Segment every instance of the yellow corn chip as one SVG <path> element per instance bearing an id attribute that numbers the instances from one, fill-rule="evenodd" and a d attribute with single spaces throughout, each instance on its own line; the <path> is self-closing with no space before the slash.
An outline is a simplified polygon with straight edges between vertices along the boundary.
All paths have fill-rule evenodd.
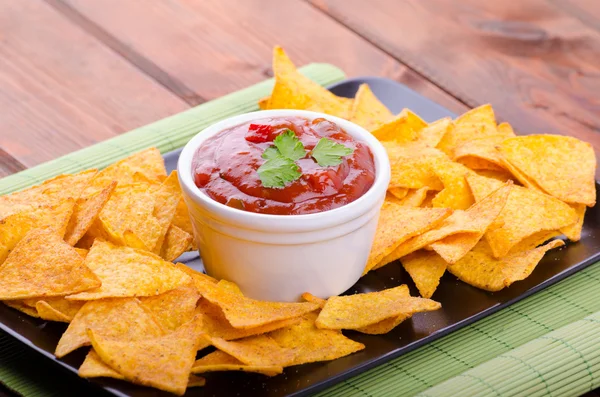
<path id="1" fill-rule="evenodd" d="M 17 310 L 18 310 L 32 317 L 38 318 L 40 317 L 35 307 L 31 307 L 23 303 L 23 301 L 17 300 L 8 300 L 6 301 L 2 301 L 5 305 Z"/>
<path id="2" fill-rule="evenodd" d="M 172 224 L 169 228 L 160 251 L 160 256 L 167 261 L 174 261 L 186 251 L 192 241 L 192 236 L 180 228 Z"/>
<path id="3" fill-rule="evenodd" d="M 325 305 L 326 301 L 326 299 L 323 299 L 315 296 L 310 293 L 306 292 L 301 295 L 301 296 L 305 301 L 309 302 L 313 302 L 318 304 L 319 306 L 319 308 L 321 308 Z"/>
<path id="4" fill-rule="evenodd" d="M 371 131 L 376 138 L 381 141 L 393 141 L 399 143 L 405 143 L 415 141 L 418 137 L 421 130 L 427 126 L 427 123 L 414 113 L 407 109 L 403 109 L 401 113 L 391 120 Z"/>
<path id="5" fill-rule="evenodd" d="M 418 189 L 413 189 L 409 190 L 406 196 L 402 200 L 398 203 L 403 206 L 414 207 L 420 207 L 425 201 L 427 197 L 429 190 L 427 187 L 425 187 Z"/>
<path id="6" fill-rule="evenodd" d="M 179 395 L 183 395 L 187 387 L 190 372 L 197 352 L 202 340 L 199 321 L 194 319 L 171 333 L 159 337 L 139 339 L 133 341 L 108 337 L 92 329 L 88 329 L 88 335 L 94 348 L 101 360 L 122 375 L 125 379 L 134 383 L 153 387 Z"/>
<path id="7" fill-rule="evenodd" d="M 393 288 L 381 291 L 344 296 L 333 296 L 329 298 L 320 313 L 315 323 L 318 328 L 327 329 L 356 329 L 377 323 L 385 319 L 405 314 L 410 314 L 418 312 L 437 310 L 441 307 L 439 303 L 428 299 L 403 296 L 403 286 Z"/>
<path id="8" fill-rule="evenodd" d="M 160 226 L 159 236 L 154 247 L 150 247 L 155 253 L 160 254 L 163 242 L 176 212 L 177 206 L 181 199 L 181 191 L 176 170 L 169 175 L 158 188 L 155 193 L 155 205 L 153 214 Z M 186 248 L 189 243 L 189 241 L 187 241 Z"/>
<path id="9" fill-rule="evenodd" d="M 561 228 L 561 232 L 570 240 L 574 242 L 579 241 L 581 237 L 581 235 L 586 209 L 586 204 L 574 204 L 570 206 L 575 210 L 578 217 L 578 221 L 572 225 L 565 227 Z"/>
<path id="10" fill-rule="evenodd" d="M 390 188 L 395 188 L 399 187 L 403 188 L 416 189 L 427 187 L 431 190 L 442 190 L 444 186 L 435 173 L 433 167 L 434 164 L 439 161 L 449 161 L 447 157 L 439 150 L 415 143 L 405 144 L 400 145 L 393 142 L 384 142 L 384 146 L 388 154 L 391 166 L 391 171 Z"/>
<path id="11" fill-rule="evenodd" d="M 24 300 L 24 303 L 29 306 L 36 308 L 42 319 L 53 321 L 57 321 L 70 322 L 81 308 L 83 306 L 84 302 L 66 300 L 64 297 L 56 297 L 54 298 L 45 298 L 42 300 L 36 298 Z"/>
<path id="12" fill-rule="evenodd" d="M 505 122 L 498 124 L 497 127 L 498 132 L 502 135 L 509 136 L 516 136 L 512 127 L 509 123 Z"/>
<path id="13" fill-rule="evenodd" d="M 557 199 L 533 189 L 513 185 L 505 206 L 496 220 L 488 229 L 485 236 L 496 258 L 500 258 L 506 255 L 513 247 L 526 238 L 541 231 L 554 231 L 573 224 L 579 220 L 576 212 L 566 204 Z M 503 185 L 499 181 L 477 175 L 471 174 L 466 178 L 476 200 L 478 201 Z"/>
<path id="14" fill-rule="evenodd" d="M 53 233 L 62 238 L 63 237 L 70 218 L 73 211 L 74 203 L 74 199 L 68 199 L 60 204 L 54 206 L 42 207 L 31 210 L 10 215 L 0 221 L 0 264 L 2 264 L 8 255 L 22 238 L 29 232 L 34 229 L 42 229 Z"/>
<path id="15" fill-rule="evenodd" d="M 434 227 L 439 224 L 453 212 L 448 209 L 434 209 L 414 208 L 401 206 L 385 200 L 381 210 L 376 234 L 365 269 L 365 273 L 375 268 L 383 259 L 394 251 L 400 244 L 409 239 Z"/>
<path id="16" fill-rule="evenodd" d="M 251 328 L 282 320 L 298 317 L 306 313 L 317 309 L 319 305 L 309 302 L 297 303 L 270 302 L 254 300 L 232 292 L 211 283 L 205 282 L 196 286 L 204 298 L 221 308 L 226 318 L 234 328 Z"/>
<path id="17" fill-rule="evenodd" d="M 114 181 L 118 181 L 119 185 L 133 184 L 136 180 L 133 176 L 137 173 L 154 182 L 160 182 L 167 177 L 164 161 L 158 149 L 156 148 L 150 148 L 136 153 L 109 166 L 97 174 L 83 193 L 84 197 L 95 193 L 105 188 Z"/>
<path id="18" fill-rule="evenodd" d="M 344 118 L 348 117 L 353 100 L 348 98 L 341 98 L 336 96 L 328 90 L 298 72 L 294 65 L 281 47 L 275 46 L 273 56 L 273 68 L 275 76 L 275 82 L 271 96 L 268 105 L 268 109 L 297 109 L 319 111 L 328 114 Z"/>
<path id="19" fill-rule="evenodd" d="M 105 364 L 92 347 L 88 353 L 84 361 L 81 365 L 78 371 L 78 375 L 83 378 L 106 377 L 124 380 L 126 379 L 123 376 L 106 364 Z"/>
<path id="20" fill-rule="evenodd" d="M 88 249 L 80 248 L 75 248 L 75 249 L 80 256 L 85 259 L 86 256 L 89 251 Z"/>
<path id="21" fill-rule="evenodd" d="M 518 252 L 499 259 L 494 258 L 492 251 L 489 245 L 485 240 L 481 240 L 467 255 L 454 264 L 449 264 L 448 269 L 450 272 L 463 281 L 478 288 L 490 291 L 497 291 L 509 286 L 516 281 L 522 280 L 529 276 L 533 271 L 546 252 L 551 249 L 564 245 L 563 240 L 555 240 L 543 246 L 531 250 Z"/>
<path id="22" fill-rule="evenodd" d="M 513 180 L 513 177 L 511 173 L 505 170 L 500 171 L 490 170 L 475 170 L 476 174 L 489 178 L 495 179 L 502 182 L 506 182 L 510 180 Z"/>
<path id="23" fill-rule="evenodd" d="M 74 174 L 67 174 L 61 175 L 46 181 L 42 184 L 17 192 L 8 195 L 0 196 L 0 220 L 10 215 L 34 210 L 40 207 L 54 207 L 68 200 L 77 200 L 83 190 L 93 177 L 97 174 L 97 170 L 93 169 Z"/>
<path id="24" fill-rule="evenodd" d="M 393 196 L 399 200 L 402 200 L 408 193 L 410 189 L 404 188 L 392 188 L 388 190 L 388 193 L 392 194 Z"/>
<path id="25" fill-rule="evenodd" d="M 315 321 L 317 318 L 317 313 L 306 313 L 298 324 L 271 332 L 270 335 L 278 345 L 295 351 L 295 356 L 293 360 L 289 365 L 296 365 L 313 362 L 333 360 L 366 348 L 362 343 L 356 342 L 346 337 L 340 332 L 332 330 L 320 329 L 315 326 Z"/>
<path id="26" fill-rule="evenodd" d="M 142 183 L 128 185 L 119 185 L 115 190 L 99 215 L 100 224 L 104 232 L 95 237 L 105 238 L 117 245 L 123 245 L 127 242 L 137 248 L 144 249 L 139 247 L 140 241 L 147 250 L 151 250 L 159 240 L 163 231 L 162 226 L 154 215 L 154 208 L 157 200 L 151 185 Z"/>
<path id="27" fill-rule="evenodd" d="M 194 316 L 197 303 L 200 297 L 199 291 L 192 285 L 188 286 L 183 286 L 161 294 L 156 296 L 146 297 L 140 298 L 141 303 L 152 312 L 159 323 L 167 330 L 174 330 L 191 320 Z"/>
<path id="28" fill-rule="evenodd" d="M 192 367 L 191 372 L 196 374 L 200 373 L 226 371 L 239 371 L 259 373 L 269 376 L 274 376 L 283 372 L 283 366 L 264 366 L 248 365 L 240 361 L 234 357 L 224 352 L 217 350 L 195 361 Z"/>
<path id="29" fill-rule="evenodd" d="M 117 184 L 116 182 L 113 182 L 104 189 L 88 197 L 78 199 L 75 205 L 73 214 L 71 217 L 65 233 L 65 241 L 71 245 L 75 245 L 93 224 L 108 201 Z"/>
<path id="30" fill-rule="evenodd" d="M 449 118 L 443 118 L 432 123 L 420 130 L 418 134 L 417 141 L 431 147 L 436 147 L 442 139 L 446 133 L 450 133 L 454 129 L 454 125 L 453 121 Z"/>
<path id="31" fill-rule="evenodd" d="M 18 243 L 0 268 L 0 300 L 59 296 L 88 290 L 100 286 L 100 281 L 89 268 L 85 266 L 80 255 L 57 235 L 40 229 L 31 231 Z"/>
<path id="32" fill-rule="evenodd" d="M 232 327 L 219 307 L 202 298 L 199 304 L 197 311 L 203 315 L 203 326 L 204 332 L 210 336 L 218 337 L 227 340 L 234 340 L 256 335 L 264 334 L 274 330 L 292 325 L 300 321 L 299 317 L 292 318 L 271 322 L 260 326 L 249 328 L 236 328 Z"/>
<path id="33" fill-rule="evenodd" d="M 68 296 L 67 299 L 80 300 L 91 300 L 112 297 L 137 297 L 158 295 L 187 284 L 191 282 L 190 277 L 172 264 L 149 252 L 126 247 L 120 247 L 97 240 L 92 247 L 85 260 L 86 264 L 102 282 L 101 287 L 77 294 Z"/>
<path id="34" fill-rule="evenodd" d="M 432 206 L 441 208 L 464 209 L 469 208 L 475 201 L 465 178 L 466 175 L 473 172 L 461 164 L 449 161 L 445 162 L 434 162 L 432 166 L 437 175 L 444 185 L 444 189 L 432 199 Z"/>
<path id="35" fill-rule="evenodd" d="M 266 110 L 268 109 L 268 105 L 270 98 L 269 96 L 261 98 L 258 102 L 258 106 L 260 110 Z"/>
<path id="36" fill-rule="evenodd" d="M 60 358 L 81 347 L 90 345 L 90 341 L 86 332 L 87 329 L 91 329 L 105 336 L 129 340 L 133 340 L 141 338 L 153 338 L 163 334 L 164 330 L 154 317 L 149 310 L 145 309 L 136 298 L 125 298 L 123 299 L 104 299 L 87 302 L 77 313 L 60 339 L 55 352 L 56 357 Z"/>
<path id="37" fill-rule="evenodd" d="M 367 334 L 376 335 L 385 334 L 393 330 L 397 326 L 407 319 L 409 319 L 412 315 L 412 313 L 402 313 L 402 314 L 388 318 L 373 324 L 363 327 L 356 329 L 356 331 Z M 402 285 L 398 287 L 396 292 L 398 296 L 406 297 L 410 297 L 409 289 L 406 285 Z M 325 304 L 325 300 L 323 300 L 323 305 Z"/>
<path id="38" fill-rule="evenodd" d="M 499 215 L 505 205 L 512 186 L 509 184 L 501 187 L 465 211 L 457 210 L 436 228 L 412 238 L 402 243 L 390 254 L 381 261 L 388 263 L 429 245 L 448 262 L 455 262 L 473 247 L 481 238 L 489 226 Z"/>
<path id="39" fill-rule="evenodd" d="M 502 171 L 505 167 L 502 160 L 502 157 L 496 147 L 501 144 L 504 140 L 516 136 L 510 127 L 506 128 L 504 122 L 501 128 L 497 128 L 495 135 L 489 135 L 479 138 L 466 141 L 455 148 L 453 159 L 474 170 L 489 170 Z"/>
<path id="40" fill-rule="evenodd" d="M 181 263 L 175 263 L 175 267 L 185 273 L 192 278 L 195 287 L 201 292 L 203 285 L 207 283 L 211 284 L 215 284 L 219 281 L 201 272 L 195 270 Z"/>
<path id="41" fill-rule="evenodd" d="M 200 377 L 190 374 L 189 377 L 187 386 L 188 388 L 193 387 L 201 387 L 205 386 L 206 382 L 205 378 Z"/>
<path id="42" fill-rule="evenodd" d="M 393 115 L 386 106 L 381 103 L 371 90 L 368 84 L 365 83 L 360 85 L 355 97 L 353 105 L 350 112 L 349 120 L 363 127 L 369 131 L 372 131 L 393 118 Z"/>
<path id="43" fill-rule="evenodd" d="M 438 287 L 441 278 L 445 272 L 447 267 L 447 262 L 436 253 L 423 250 L 419 250 L 402 258 L 401 262 L 404 268 L 409 274 L 417 287 L 422 297 L 426 298 L 430 298 Z"/>
<path id="44" fill-rule="evenodd" d="M 241 290 L 238 285 L 233 282 L 227 280 L 221 279 L 217 284 L 220 288 L 224 288 L 230 292 L 240 295 L 244 295 L 243 294 Z"/>
<path id="45" fill-rule="evenodd" d="M 487 104 L 471 110 L 461 116 L 455 120 L 455 128 L 444 135 L 437 147 L 444 152 L 451 158 L 454 158 L 454 151 L 463 144 L 468 141 L 489 136 L 498 135 L 494 113 L 491 105 Z"/>
<path id="46" fill-rule="evenodd" d="M 596 199 L 595 182 L 594 178 L 596 166 L 595 152 L 590 144 L 569 136 L 547 135 L 530 135 L 511 138 L 503 141 L 499 148 L 506 161 L 516 168 L 527 179 L 523 180 L 519 179 L 523 184 L 527 185 L 527 181 L 531 181 L 544 192 L 566 202 L 583 204 L 594 207 Z M 515 175 L 518 179 L 521 175 Z"/>
<path id="47" fill-rule="evenodd" d="M 296 353 L 293 349 L 282 347 L 269 336 L 265 335 L 259 335 L 233 341 L 227 341 L 223 339 L 215 337 L 206 337 L 212 345 L 247 365 L 265 367 L 284 367 L 292 364 Z"/>
<path id="48" fill-rule="evenodd" d="M 36 305 L 36 310 L 39 316 L 43 319 L 48 321 L 63 322 L 69 323 L 72 320 L 64 314 L 58 311 L 51 306 L 45 301 L 39 301 Z"/>

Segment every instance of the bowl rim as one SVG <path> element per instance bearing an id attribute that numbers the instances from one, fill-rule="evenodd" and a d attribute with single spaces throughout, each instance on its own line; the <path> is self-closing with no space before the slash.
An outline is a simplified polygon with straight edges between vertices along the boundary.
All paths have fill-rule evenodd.
<path id="1" fill-rule="evenodd" d="M 390 163 L 385 148 L 373 135 L 362 127 L 347 120 L 322 113 L 302 110 L 282 109 L 280 110 L 265 110 L 247 113 L 227 118 L 209 126 L 197 134 L 184 146 L 177 163 L 178 176 L 183 192 L 189 196 L 194 202 L 206 209 L 217 218 L 224 221 L 256 230 L 268 230 L 282 232 L 289 232 L 308 231 L 320 228 L 330 227 L 348 222 L 359 217 L 373 208 L 381 205 L 389 184 L 390 176 Z M 366 144 L 372 152 L 375 164 L 375 177 L 374 182 L 367 192 L 352 202 L 337 208 L 317 213 L 292 215 L 278 215 L 249 212 L 233 208 L 214 200 L 200 190 L 194 183 L 192 165 L 193 159 L 198 149 L 206 140 L 227 129 L 249 121 L 270 117 L 295 117 L 301 117 L 311 120 L 318 118 L 324 118 L 337 124 L 355 139 Z"/>

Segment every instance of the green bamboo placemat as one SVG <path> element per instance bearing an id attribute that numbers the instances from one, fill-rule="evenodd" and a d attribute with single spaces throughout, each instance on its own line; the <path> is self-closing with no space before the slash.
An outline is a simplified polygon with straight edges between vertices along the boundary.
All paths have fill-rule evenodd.
<path id="1" fill-rule="evenodd" d="M 324 391 L 319 396 L 407 396 L 422 392 L 432 397 L 446 392 L 446 386 L 434 387 L 444 381 L 459 390 L 463 382 L 466 391 L 484 394 L 477 384 L 488 381 L 497 390 L 511 389 L 511 384 L 519 385 L 521 392 L 514 395 L 528 395 L 529 391 L 539 392 L 539 382 L 548 391 L 558 390 L 565 395 L 576 395 L 597 387 L 600 370 L 589 347 L 600 343 L 600 327 L 595 323 L 586 326 L 585 333 L 580 335 L 580 321 L 586 317 L 589 324 L 599 317 L 600 303 L 596 293 L 600 280 L 600 262 L 555 285 L 476 323 L 385 364 Z M 0 195 L 26 187 L 58 174 L 77 171 L 92 167 L 103 167 L 136 151 L 155 145 L 164 153 L 181 147 L 193 136 L 205 127 L 223 118 L 257 109 L 256 101 L 269 93 L 273 81 L 266 81 L 109 140 L 0 180 Z M 0 341 L 0 381 L 25 396 L 45 397 L 55 395 L 67 395 L 61 390 L 56 390 L 56 377 L 37 377 L 17 363 L 17 358 L 34 354 L 10 338 L 2 337 Z M 303 73 L 324 86 L 344 78 L 343 72 L 333 66 L 324 64 L 311 64 L 302 69 Z M 506 367 L 507 354 L 522 360 L 520 371 L 515 371 L 516 366 L 499 371 L 498 366 Z M 573 354 L 562 354 L 556 344 L 544 345 L 550 338 L 561 339 L 558 343 L 571 345 Z M 540 365 L 558 359 L 569 369 L 554 377 L 555 367 Z M 576 350 L 588 363 L 584 369 L 589 374 L 583 377 L 578 371 Z M 530 374 L 537 371 L 541 376 L 532 378 Z M 560 329 L 558 336 L 550 332 Z M 527 373 L 524 368 L 533 369 Z"/>

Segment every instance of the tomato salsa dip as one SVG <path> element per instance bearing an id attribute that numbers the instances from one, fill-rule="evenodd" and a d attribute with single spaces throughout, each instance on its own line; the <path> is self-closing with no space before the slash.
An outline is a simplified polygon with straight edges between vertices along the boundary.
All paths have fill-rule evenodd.
<path id="1" fill-rule="evenodd" d="M 227 129 L 205 141 L 197 150 L 192 165 L 194 181 L 197 187 L 214 200 L 231 207 L 250 212 L 279 215 L 293 215 L 317 213 L 340 207 L 356 200 L 369 190 L 375 180 L 375 166 L 372 153 L 367 145 L 356 140 L 336 124 L 323 118 L 311 120 L 300 117 L 274 117 L 255 120 Z"/>

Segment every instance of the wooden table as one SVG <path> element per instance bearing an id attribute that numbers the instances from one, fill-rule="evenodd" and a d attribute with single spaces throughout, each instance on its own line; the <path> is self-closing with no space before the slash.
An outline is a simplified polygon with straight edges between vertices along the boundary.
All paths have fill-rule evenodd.
<path id="1" fill-rule="evenodd" d="M 403 83 L 457 113 L 487 102 L 492 103 L 499 119 L 511 122 L 518 132 L 570 134 L 592 143 L 600 151 L 600 0 L 522 0 L 518 1 L 466 0 L 102 0 L 0 0 L 0 176 L 5 176 L 95 143 L 270 77 L 271 50 L 274 44 L 282 44 L 296 63 L 327 62 L 340 66 L 349 76 L 372 75 L 388 77 Z"/>

